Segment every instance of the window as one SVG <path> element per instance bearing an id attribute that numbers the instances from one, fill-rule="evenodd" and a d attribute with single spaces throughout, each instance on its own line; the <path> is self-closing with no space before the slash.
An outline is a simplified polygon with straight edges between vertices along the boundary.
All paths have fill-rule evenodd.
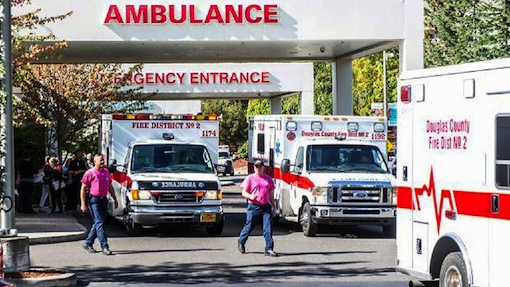
<path id="1" fill-rule="evenodd" d="M 153 144 L 149 144 L 145 145 L 134 145 L 131 166 L 131 171 L 135 173 L 138 172 L 153 173 L 162 172 L 172 172 L 176 173 L 183 172 L 214 172 L 214 168 L 211 160 L 206 148 L 200 145 L 193 145 Z"/>
<path id="2" fill-rule="evenodd" d="M 496 186 L 504 188 L 510 188 L 510 145 L 509 147 L 510 139 L 510 115 L 503 116 L 496 116 L 496 159 L 495 176 Z"/>
<path id="3" fill-rule="evenodd" d="M 257 134 L 257 152 L 260 154 L 264 154 L 265 148 L 265 139 L 264 134 Z"/>
<path id="4" fill-rule="evenodd" d="M 299 147 L 296 157 L 295 162 L 294 168 L 294 172 L 299 173 L 301 174 L 304 163 L 304 149 L 303 147 Z"/>

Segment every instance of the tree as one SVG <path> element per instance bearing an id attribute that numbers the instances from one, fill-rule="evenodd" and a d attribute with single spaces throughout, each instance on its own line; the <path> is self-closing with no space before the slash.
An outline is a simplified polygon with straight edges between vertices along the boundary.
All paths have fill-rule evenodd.
<path id="1" fill-rule="evenodd" d="M 510 55 L 509 41 L 510 37 L 510 5 L 508 0 L 488 0 L 482 1 L 460 0 L 428 0 L 425 6 L 425 37 L 424 46 L 426 67 L 450 65 L 482 60 L 506 57 Z"/>
<path id="2" fill-rule="evenodd" d="M 379 52 L 353 61 L 353 109 L 355 115 L 371 115 L 371 103 L 378 102 L 383 103 L 383 53 Z M 397 94 L 397 78 L 399 69 L 398 54 L 398 49 L 390 49 L 386 55 L 393 55 L 393 57 L 387 57 L 386 65 L 387 91 L 387 102 L 395 102 Z"/>
<path id="3" fill-rule="evenodd" d="M 297 93 L 287 97 L 283 99 L 282 104 L 282 114 L 300 114 L 301 109 L 300 106 L 301 100 L 300 102 L 300 97 Z"/>
<path id="4" fill-rule="evenodd" d="M 254 115 L 266 115 L 270 114 L 270 101 L 267 99 L 251 99 L 250 101 L 249 99 L 246 115 L 246 119 L 248 122 L 249 116 Z"/>
<path id="5" fill-rule="evenodd" d="M 313 67 L 314 71 L 314 114 L 323 115 L 331 115 L 333 110 L 332 93 L 332 68 L 331 63 L 327 62 L 315 62 Z"/>
<path id="6" fill-rule="evenodd" d="M 221 115 L 221 120 L 219 124 L 219 143 L 237 147 L 243 144 L 247 140 L 248 127 L 248 123 L 246 119 L 246 112 L 248 105 L 248 101 L 244 100 L 204 100 L 202 103 L 202 112 L 205 114 L 216 114 Z"/>
<path id="7" fill-rule="evenodd" d="M 50 138 L 49 147 L 55 142 L 58 148 L 58 156 L 62 157 L 62 150 L 68 151 L 84 133 L 93 134 L 92 127 L 97 124 L 100 114 L 116 112 L 127 112 L 143 108 L 144 97 L 139 92 L 141 87 L 126 87 L 132 73 L 142 68 L 138 64 L 125 73 L 120 65 L 108 64 L 95 64 L 93 65 L 27 65 L 19 73 L 18 84 L 22 92 L 21 101 L 15 101 L 15 122 L 20 123 L 28 121 L 33 121 L 50 128 L 53 132 Z"/>

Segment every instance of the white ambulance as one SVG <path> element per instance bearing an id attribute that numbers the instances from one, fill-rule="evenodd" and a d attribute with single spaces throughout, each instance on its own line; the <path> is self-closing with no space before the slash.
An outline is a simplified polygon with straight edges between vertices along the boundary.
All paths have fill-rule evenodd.
<path id="1" fill-rule="evenodd" d="M 507 263 L 510 256 L 510 59 L 491 61 L 405 72 L 399 80 L 397 156 L 398 160 L 397 175 L 398 192 L 397 215 L 397 270 L 425 281 L 438 281 L 441 287 L 450 286 L 505 287 L 510 285 Z"/>
<path id="2" fill-rule="evenodd" d="M 224 221 L 224 212 L 221 204 L 222 194 L 220 182 L 216 174 L 215 166 L 218 160 L 218 116 L 188 115 L 163 115 L 141 114 L 131 115 L 115 114 L 102 116 L 100 131 L 100 150 L 107 158 L 109 165 L 116 166 L 113 183 L 119 200 L 119 207 L 115 209 L 112 201 L 109 202 L 108 213 L 126 223 L 128 234 L 137 235 L 141 232 L 143 226 L 153 226 L 165 223 L 196 223 L 204 225 L 210 235 L 218 235 L 222 233 Z"/>
<path id="3" fill-rule="evenodd" d="M 251 117 L 249 127 L 249 170 L 253 172 L 253 162 L 258 159 L 264 160 L 267 172 L 275 179 L 275 195 L 279 217 L 300 222 L 305 236 L 316 236 L 319 224 L 337 225 L 372 224 L 382 225 L 386 235 L 392 235 L 395 231 L 395 203 L 394 192 L 395 180 L 386 164 L 386 145 L 387 129 L 383 117 L 329 116 L 301 115 L 269 115 Z"/>

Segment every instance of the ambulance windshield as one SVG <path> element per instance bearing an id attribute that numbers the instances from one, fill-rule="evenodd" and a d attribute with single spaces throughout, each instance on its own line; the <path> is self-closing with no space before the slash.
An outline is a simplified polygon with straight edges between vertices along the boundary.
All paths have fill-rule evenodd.
<path id="1" fill-rule="evenodd" d="M 307 150 L 307 170 L 310 172 L 343 172 L 386 173 L 390 173 L 382 154 L 378 148 L 374 146 L 362 145 L 310 145 Z"/>
<path id="2" fill-rule="evenodd" d="M 133 149 L 133 155 L 131 161 L 131 172 L 136 173 L 151 173 L 168 172 L 181 173 L 192 172 L 215 173 L 212 161 L 206 148 L 199 145 L 186 145 L 164 144 L 155 144 L 153 145 L 136 145 Z"/>

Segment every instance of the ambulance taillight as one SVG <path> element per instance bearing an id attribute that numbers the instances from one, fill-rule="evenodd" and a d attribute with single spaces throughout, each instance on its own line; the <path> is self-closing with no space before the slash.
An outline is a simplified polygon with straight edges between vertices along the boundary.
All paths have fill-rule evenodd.
<path id="1" fill-rule="evenodd" d="M 400 99 L 402 103 L 409 103 L 411 99 L 411 86 L 407 85 L 409 86 L 402 86 L 400 92 Z"/>

